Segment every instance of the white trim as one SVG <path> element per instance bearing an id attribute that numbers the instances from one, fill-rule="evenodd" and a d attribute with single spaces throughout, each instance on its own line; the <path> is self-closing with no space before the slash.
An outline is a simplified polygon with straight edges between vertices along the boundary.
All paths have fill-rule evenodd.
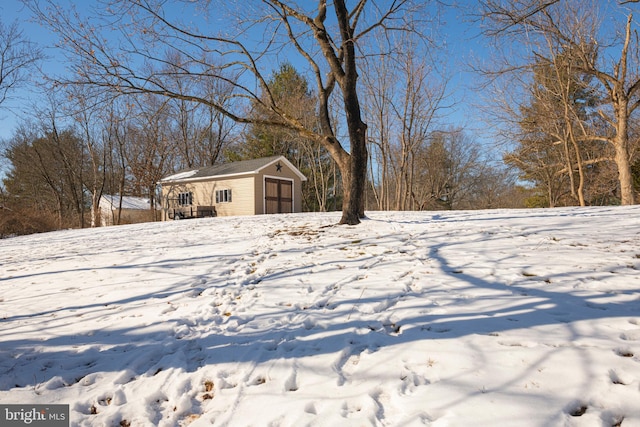
<path id="1" fill-rule="evenodd" d="M 266 168 L 280 161 L 283 161 L 294 174 L 298 176 L 303 182 L 308 180 L 307 179 L 290 161 L 289 161 L 283 156 L 281 156 L 266 164 L 255 171 L 257 173 Z"/>
<path id="2" fill-rule="evenodd" d="M 295 180 L 291 178 L 288 178 L 280 176 L 264 175 L 263 176 L 263 191 L 262 195 L 263 207 L 263 214 L 266 214 L 266 178 L 272 179 L 292 182 L 292 212 L 290 213 L 295 213 Z"/>

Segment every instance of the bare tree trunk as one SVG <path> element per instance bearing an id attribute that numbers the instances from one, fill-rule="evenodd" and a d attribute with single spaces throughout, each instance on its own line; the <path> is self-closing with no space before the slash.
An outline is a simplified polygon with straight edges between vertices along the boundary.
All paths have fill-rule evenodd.
<path id="1" fill-rule="evenodd" d="M 615 150 L 615 160 L 618 170 L 618 174 L 620 186 L 621 204 L 624 205 L 631 205 L 635 204 L 635 194 L 633 186 L 633 179 L 631 171 L 631 166 L 628 145 L 629 145 L 628 136 L 628 127 L 626 119 L 618 122 L 616 137 L 613 142 Z M 618 116 L 625 113 L 618 113 Z"/>
<path id="2" fill-rule="evenodd" d="M 377 209 L 381 210 L 381 193 L 382 185 L 378 179 L 378 187 L 376 187 L 376 183 L 377 179 L 373 168 L 369 169 L 371 184 L 371 190 L 375 199 Z M 376 149 L 369 148 L 369 163 L 373 163 L 372 155 L 373 156 Z"/>
<path id="3" fill-rule="evenodd" d="M 351 25 L 349 12 L 344 0 L 335 0 L 334 5 L 342 40 L 341 53 L 344 61 L 343 74 L 339 80 L 343 95 L 344 108 L 350 144 L 350 155 L 347 174 L 342 170 L 345 187 L 345 198 L 342 217 L 340 221 L 341 224 L 355 225 L 360 223 L 360 218 L 364 218 L 364 210 L 367 164 L 368 159 L 366 142 L 367 142 L 366 125 L 362 120 L 360 105 L 357 88 L 358 71 L 357 73 L 354 33 L 354 29 Z"/>
<path id="4" fill-rule="evenodd" d="M 586 206 L 584 195 L 585 176 L 583 164 L 580 147 L 576 140 L 574 133 L 570 127 L 569 138 L 575 150 L 576 164 L 578 171 L 578 186 L 576 192 L 580 206 Z M 569 172 L 573 175 L 572 171 Z"/>
<path id="5" fill-rule="evenodd" d="M 569 136 L 565 134 L 562 139 L 562 143 L 564 151 L 564 158 L 565 168 L 567 172 L 569 179 L 571 195 L 575 198 L 577 198 L 577 195 L 575 187 L 575 180 L 573 174 L 573 167 L 569 150 Z"/>

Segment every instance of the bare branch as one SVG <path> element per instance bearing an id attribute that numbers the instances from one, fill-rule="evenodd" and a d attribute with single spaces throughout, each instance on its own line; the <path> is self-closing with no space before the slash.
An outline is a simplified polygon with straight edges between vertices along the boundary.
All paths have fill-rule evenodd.
<path id="1" fill-rule="evenodd" d="M 0 20 L 0 107 L 10 96 L 12 91 L 25 84 L 29 78 L 29 70 L 33 68 L 43 57 L 41 50 L 27 39 L 19 28 L 17 21 L 6 27 Z"/>

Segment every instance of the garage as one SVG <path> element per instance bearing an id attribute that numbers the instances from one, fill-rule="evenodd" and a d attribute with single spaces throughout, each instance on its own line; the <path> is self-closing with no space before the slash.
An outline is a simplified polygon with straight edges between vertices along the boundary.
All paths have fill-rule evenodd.
<path id="1" fill-rule="evenodd" d="M 270 157 L 246 160 L 181 171 L 162 179 L 159 183 L 162 187 L 163 220 L 170 220 L 176 218 L 197 218 L 205 216 L 228 216 L 302 212 L 302 183 L 308 179 L 283 156 L 274 156 Z"/>

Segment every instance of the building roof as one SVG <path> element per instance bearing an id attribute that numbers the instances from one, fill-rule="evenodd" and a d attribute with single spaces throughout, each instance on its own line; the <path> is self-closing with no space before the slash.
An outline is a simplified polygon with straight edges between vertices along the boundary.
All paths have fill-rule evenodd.
<path id="1" fill-rule="evenodd" d="M 284 163 L 300 177 L 302 181 L 306 181 L 306 177 L 292 164 L 283 156 L 272 156 L 270 157 L 240 161 L 194 169 L 182 171 L 162 179 L 159 183 L 178 182 L 201 180 L 216 177 L 230 177 L 234 176 L 256 174 L 265 168 L 278 162 Z"/>
<path id="2" fill-rule="evenodd" d="M 151 204 L 149 198 L 138 197 L 130 196 L 122 196 L 122 209 L 130 209 L 147 210 L 151 209 Z M 117 195 L 104 195 L 101 197 L 100 204 L 101 208 L 109 209 L 114 210 L 119 208 L 121 196 Z"/>

